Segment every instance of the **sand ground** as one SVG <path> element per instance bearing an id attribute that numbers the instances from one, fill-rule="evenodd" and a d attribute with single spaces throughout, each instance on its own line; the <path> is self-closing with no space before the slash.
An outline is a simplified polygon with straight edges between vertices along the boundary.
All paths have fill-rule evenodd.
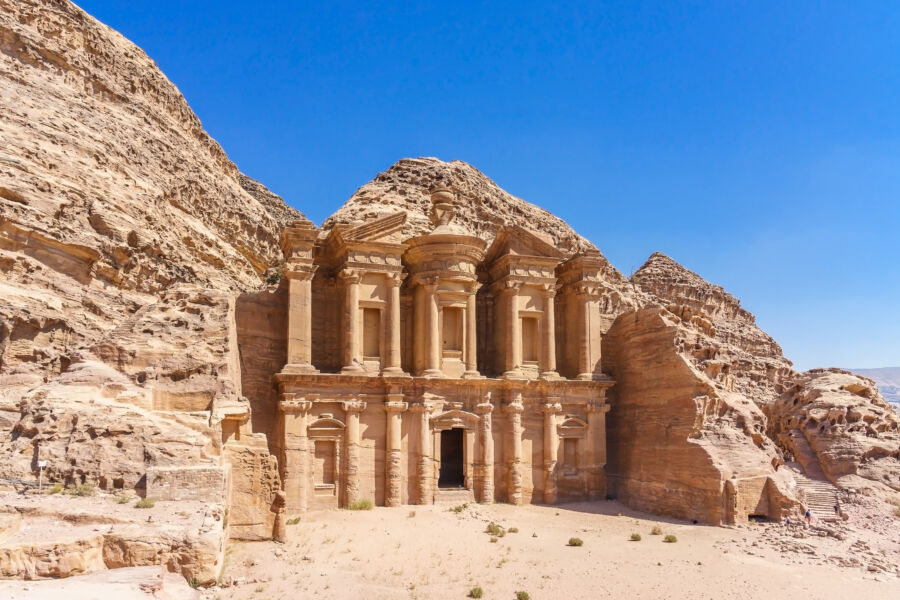
<path id="1" fill-rule="evenodd" d="M 475 585 L 483 588 L 485 598 L 515 599 L 517 591 L 527 591 L 534 600 L 553 598 L 690 598 L 694 599 L 749 598 L 807 599 L 816 598 L 900 599 L 900 546 L 862 555 L 862 564 L 839 566 L 846 558 L 848 545 L 864 543 L 847 535 L 841 540 L 783 524 L 747 525 L 730 528 L 693 525 L 634 512 L 613 501 L 549 506 L 469 505 L 458 513 L 447 506 L 384 508 L 358 512 L 341 510 L 306 513 L 299 522 L 288 526 L 288 543 L 234 543 L 228 551 L 223 587 L 205 590 L 204 598 L 251 600 L 291 598 L 358 599 L 462 599 Z M 493 541 L 485 529 L 491 520 L 507 528 L 519 528 Z M 676 543 L 663 543 L 663 536 L 650 534 L 655 525 L 678 537 Z M 869 572 L 866 556 L 888 569 Z M 583 547 L 567 546 L 570 537 L 582 538 Z M 642 541 L 630 541 L 631 533 L 640 533 Z"/>

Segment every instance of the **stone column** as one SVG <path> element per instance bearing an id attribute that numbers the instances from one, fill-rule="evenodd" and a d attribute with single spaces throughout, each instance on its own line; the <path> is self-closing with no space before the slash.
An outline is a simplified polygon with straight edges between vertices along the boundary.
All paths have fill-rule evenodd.
<path id="1" fill-rule="evenodd" d="M 578 372 L 577 379 L 582 380 L 589 380 L 593 379 L 593 366 L 591 363 L 591 327 L 592 323 L 591 308 L 591 303 L 594 298 L 593 288 L 585 284 L 580 284 L 577 290 L 577 295 L 581 319 L 578 335 L 579 351 Z"/>
<path id="2" fill-rule="evenodd" d="M 344 365 L 342 371 L 351 373 L 363 371 L 360 357 L 359 344 L 360 340 L 359 313 L 359 285 L 360 277 L 357 272 L 345 269 L 339 276 L 345 281 L 346 290 L 344 314 L 345 331 L 344 340 Z"/>
<path id="3" fill-rule="evenodd" d="M 467 298 L 466 311 L 466 327 L 465 331 L 466 339 L 466 345 L 465 362 L 466 368 L 463 378 L 476 378 L 480 376 L 477 369 L 477 328 L 476 297 L 477 285 L 476 283 Z"/>
<path id="4" fill-rule="evenodd" d="M 505 296 L 506 308 L 506 333 L 505 337 L 506 349 L 506 371 L 503 376 L 515 376 L 520 374 L 520 368 L 522 364 L 522 340 L 521 323 L 518 310 L 518 294 L 521 284 L 514 282 L 506 282 Z"/>
<path id="5" fill-rule="evenodd" d="M 316 372 L 311 361 L 312 329 L 312 296 L 311 283 L 316 267 L 311 265 L 303 268 L 296 268 L 286 271 L 286 277 L 288 279 L 287 350 L 286 364 L 283 371 L 293 373 Z"/>
<path id="6" fill-rule="evenodd" d="M 511 455 L 508 461 L 508 499 L 509 503 L 520 506 L 523 502 L 522 452 L 522 413 L 524 409 L 522 402 L 522 396 L 520 392 L 514 392 L 514 401 L 504 406 L 504 411 L 508 413 L 510 417 L 509 429 L 511 440 L 510 445 Z"/>
<path id="7" fill-rule="evenodd" d="M 419 451 L 417 465 L 417 504 L 432 504 L 433 488 L 432 478 L 433 468 L 433 461 L 431 449 L 431 435 L 429 423 L 429 407 L 424 403 L 410 405 L 409 410 L 417 415 Z"/>
<path id="8" fill-rule="evenodd" d="M 407 403 L 402 401 L 403 393 L 387 394 L 387 400 L 384 405 L 387 421 L 386 425 L 385 488 L 385 506 L 392 507 L 402 505 L 401 478 L 401 447 L 402 417 L 401 413 L 407 409 Z"/>
<path id="9" fill-rule="evenodd" d="M 545 470 L 544 493 L 544 503 L 554 505 L 557 501 L 558 493 L 556 477 L 556 468 L 558 461 L 559 437 L 557 427 L 557 415 L 563 410 L 557 398 L 548 398 L 548 402 L 541 407 L 544 414 L 544 464 Z"/>
<path id="10" fill-rule="evenodd" d="M 544 312 L 542 322 L 542 329 L 543 337 L 542 341 L 541 368 L 541 377 L 548 378 L 558 378 L 559 376 L 556 369 L 555 326 L 555 308 L 554 304 L 555 291 L 552 286 L 548 286 L 544 291 Z"/>
<path id="11" fill-rule="evenodd" d="M 491 402 L 490 391 L 484 401 L 475 406 L 475 412 L 481 416 L 479 433 L 481 450 L 481 459 L 479 467 L 481 482 L 479 502 L 487 504 L 493 503 L 494 499 L 494 444 L 492 430 L 492 416 L 493 406 Z"/>
<path id="12" fill-rule="evenodd" d="M 346 448 L 345 493 L 345 501 L 348 506 L 359 500 L 359 479 L 360 413 L 365 410 L 367 404 L 361 400 L 342 402 L 346 415 L 345 444 Z"/>
<path id="13" fill-rule="evenodd" d="M 285 492 L 286 510 L 290 513 L 307 511 L 308 504 L 310 471 L 309 466 L 308 413 L 313 403 L 295 395 L 296 394 L 283 394 L 280 406 L 284 439 L 284 448 L 283 487 Z"/>
<path id="14" fill-rule="evenodd" d="M 387 334 L 386 339 L 387 355 L 383 372 L 387 374 L 399 374 L 403 373 L 401 366 L 401 337 L 400 333 L 401 323 L 400 298 L 400 288 L 402 281 L 400 274 L 387 277 L 389 289 L 387 312 Z"/>
<path id="15" fill-rule="evenodd" d="M 606 463 L 606 442 L 605 415 L 611 409 L 610 405 L 604 404 L 602 400 L 590 402 L 587 407 L 587 413 L 588 421 L 586 435 L 586 442 L 587 448 L 586 452 L 588 475 L 588 496 L 590 500 L 605 499 L 606 493 L 605 467 Z"/>
<path id="16" fill-rule="evenodd" d="M 426 368 L 422 376 L 429 377 L 441 377 L 443 374 L 441 370 L 441 347 L 439 313 L 437 293 L 437 281 L 424 284 L 425 289 L 426 317 L 426 339 L 419 341 L 426 344 Z"/>

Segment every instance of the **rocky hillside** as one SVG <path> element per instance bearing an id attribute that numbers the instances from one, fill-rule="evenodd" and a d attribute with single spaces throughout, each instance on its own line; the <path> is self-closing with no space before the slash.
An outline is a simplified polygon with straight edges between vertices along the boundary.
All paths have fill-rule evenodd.
<path id="1" fill-rule="evenodd" d="M 885 368 L 877 368 L 867 369 L 863 368 L 851 369 L 854 373 L 867 377 L 874 381 L 877 385 L 880 392 L 887 401 L 895 405 L 896 409 L 900 410 L 900 367 L 887 367 Z"/>

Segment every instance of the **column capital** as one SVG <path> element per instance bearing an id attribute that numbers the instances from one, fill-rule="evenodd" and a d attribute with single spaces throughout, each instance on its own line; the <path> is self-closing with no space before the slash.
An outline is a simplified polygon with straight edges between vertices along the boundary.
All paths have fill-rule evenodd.
<path id="1" fill-rule="evenodd" d="M 301 414 L 308 411 L 312 408 L 313 402 L 318 395 L 307 397 L 292 393 L 284 393 L 279 403 L 279 408 L 282 412 L 290 414 Z"/>
<path id="2" fill-rule="evenodd" d="M 586 406 L 586 412 L 591 413 L 606 413 L 611 409 L 611 405 L 600 402 L 594 401 L 590 401 Z"/>
<path id="3" fill-rule="evenodd" d="M 312 280 L 319 266 L 315 265 L 291 264 L 289 263 L 284 265 L 283 273 L 284 277 L 290 280 L 296 280 L 305 281 Z"/>
<path id="4" fill-rule="evenodd" d="M 384 410 L 389 413 L 397 413 L 405 411 L 409 406 L 407 402 L 398 401 L 394 400 L 390 400 L 383 404 Z"/>
<path id="5" fill-rule="evenodd" d="M 488 401 L 474 405 L 474 413 L 481 415 L 490 415 L 494 409 L 493 404 Z"/>
<path id="6" fill-rule="evenodd" d="M 365 410 L 367 405 L 365 401 L 357 400 L 353 400 L 351 401 L 345 401 L 341 402 L 343 410 L 349 413 L 356 413 L 361 412 Z"/>
<path id="7" fill-rule="evenodd" d="M 409 411 L 415 413 L 424 413 L 429 412 L 433 409 L 433 405 L 429 403 L 419 402 L 415 403 L 409 403 L 408 408 Z"/>
<path id="8" fill-rule="evenodd" d="M 503 405 L 502 408 L 503 412 L 510 414 L 520 414 L 524 412 L 524 408 L 520 398 L 519 400 Z"/>
<path id="9" fill-rule="evenodd" d="M 572 291 L 578 296 L 585 297 L 585 299 L 597 299 L 601 297 L 602 293 L 600 282 L 582 281 L 572 285 Z"/>
<path id="10" fill-rule="evenodd" d="M 386 278 L 388 286 L 393 287 L 400 287 L 403 283 L 406 277 L 406 274 L 402 272 L 395 272 L 386 274 Z"/>
<path id="11" fill-rule="evenodd" d="M 545 298 L 554 298 L 557 293 L 557 289 L 555 284 L 551 284 L 547 283 L 540 286 L 540 291 L 541 295 Z"/>
<path id="12" fill-rule="evenodd" d="M 510 280 L 508 279 L 501 282 L 500 287 L 501 292 L 506 293 L 512 293 L 517 294 L 521 289 L 524 283 L 520 281 Z"/>
<path id="13" fill-rule="evenodd" d="M 345 268 L 340 271 L 338 276 L 347 283 L 352 284 L 359 283 L 361 276 L 360 272 L 355 269 Z"/>
<path id="14" fill-rule="evenodd" d="M 562 407 L 561 403 L 552 401 L 542 405 L 540 409 L 542 413 L 549 414 L 557 414 L 562 412 Z"/>

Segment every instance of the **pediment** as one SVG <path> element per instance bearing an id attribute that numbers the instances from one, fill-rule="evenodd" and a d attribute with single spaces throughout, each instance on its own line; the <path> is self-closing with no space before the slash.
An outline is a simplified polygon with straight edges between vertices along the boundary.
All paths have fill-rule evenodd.
<path id="1" fill-rule="evenodd" d="M 407 220 L 407 212 L 400 211 L 369 219 L 362 223 L 342 224 L 337 225 L 332 231 L 340 237 L 343 242 L 348 243 L 400 243 L 401 231 Z"/>
<path id="2" fill-rule="evenodd" d="M 486 255 L 485 262 L 489 264 L 500 257 L 508 255 L 555 259 L 563 259 L 568 255 L 555 247 L 551 241 L 540 234 L 520 226 L 508 226 L 500 229 Z"/>

